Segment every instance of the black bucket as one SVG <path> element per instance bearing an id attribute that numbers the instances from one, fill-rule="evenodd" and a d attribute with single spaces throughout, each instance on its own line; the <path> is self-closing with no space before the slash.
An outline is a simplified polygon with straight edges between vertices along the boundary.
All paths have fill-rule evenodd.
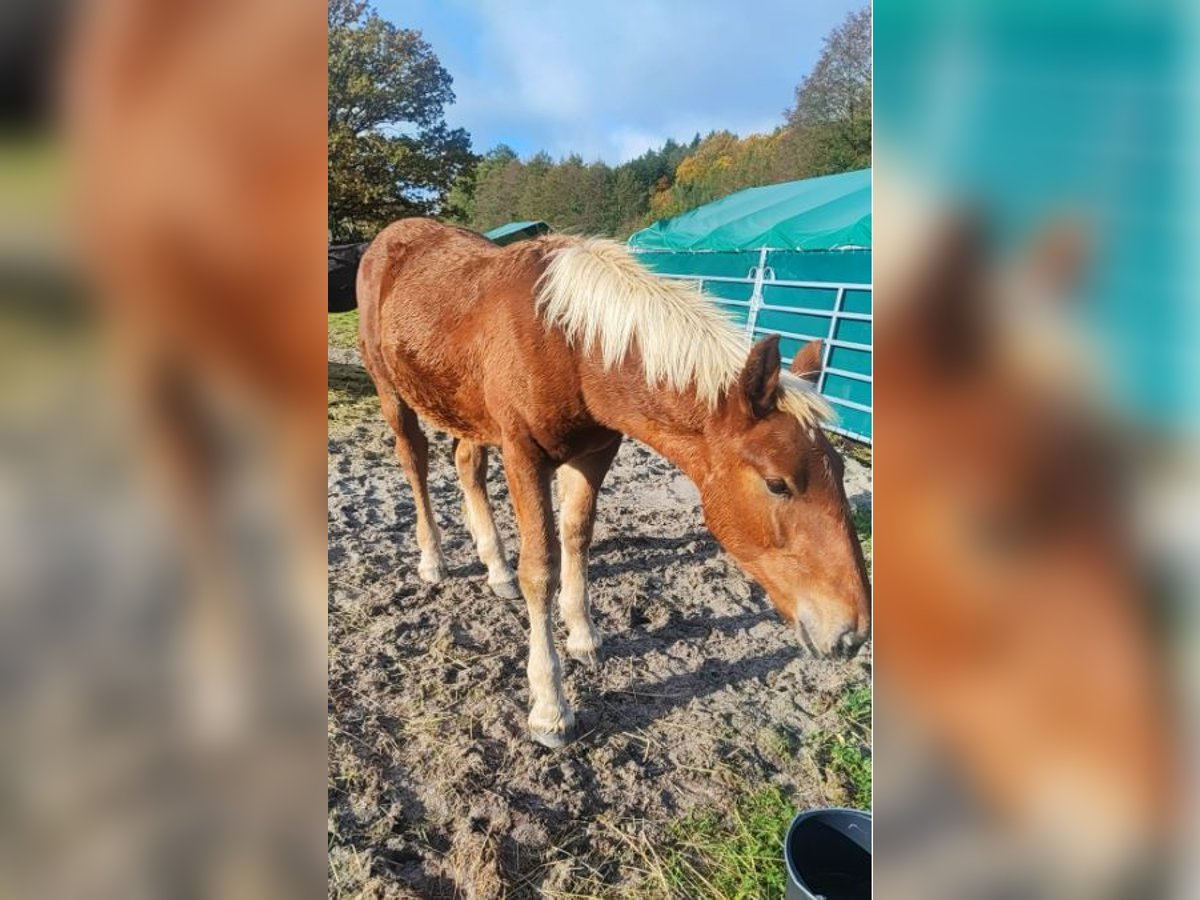
<path id="1" fill-rule="evenodd" d="M 793 821 L 786 836 L 784 848 L 788 880 L 785 900 L 865 900 L 871 896 L 871 813 L 848 809 L 830 808 L 801 813 Z"/>

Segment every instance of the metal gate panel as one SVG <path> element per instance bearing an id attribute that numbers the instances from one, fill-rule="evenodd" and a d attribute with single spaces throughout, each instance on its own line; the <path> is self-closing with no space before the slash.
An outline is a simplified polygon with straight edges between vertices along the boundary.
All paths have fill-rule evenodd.
<path id="1" fill-rule="evenodd" d="M 640 252 L 637 257 L 660 276 L 693 282 L 755 340 L 770 334 L 779 334 L 785 364 L 789 364 L 802 345 L 815 337 L 824 341 L 823 369 L 816 387 L 835 409 L 836 420 L 828 425 L 829 430 L 869 444 L 872 432 L 872 285 L 867 281 L 822 281 L 783 277 L 811 268 L 814 252 L 763 250 L 751 252 Z M 855 260 L 857 268 L 869 269 L 869 251 L 866 260 Z M 818 268 L 835 269 L 826 258 Z M 830 251 L 834 254 L 863 251 Z"/>

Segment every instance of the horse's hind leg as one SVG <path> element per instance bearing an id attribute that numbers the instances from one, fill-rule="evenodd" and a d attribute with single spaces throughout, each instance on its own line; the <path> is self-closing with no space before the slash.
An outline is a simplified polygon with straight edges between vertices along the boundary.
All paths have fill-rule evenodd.
<path id="1" fill-rule="evenodd" d="M 413 490 L 417 514 L 417 535 L 421 556 L 418 566 L 418 576 L 425 581 L 436 584 L 444 577 L 445 571 L 439 532 L 428 491 L 428 441 L 420 427 L 417 415 L 393 390 L 379 390 L 382 412 L 397 435 L 395 447 L 397 455 Z"/>
<path id="2" fill-rule="evenodd" d="M 564 464 L 558 471 L 562 557 L 560 608 L 568 628 L 567 651 L 573 658 L 591 664 L 597 663 L 602 641 L 601 635 L 591 619 L 588 597 L 587 573 L 588 553 L 593 533 L 598 492 L 620 444 L 619 439 L 614 439 L 611 444 L 597 451 Z"/>
<path id="3" fill-rule="evenodd" d="M 507 561 L 504 545 L 495 524 L 486 486 L 487 460 L 487 446 L 466 440 L 459 440 L 455 448 L 455 460 L 465 499 L 465 521 L 475 541 L 479 556 L 488 569 L 488 583 L 494 593 L 505 599 L 518 599 L 521 595 L 515 576 Z"/>

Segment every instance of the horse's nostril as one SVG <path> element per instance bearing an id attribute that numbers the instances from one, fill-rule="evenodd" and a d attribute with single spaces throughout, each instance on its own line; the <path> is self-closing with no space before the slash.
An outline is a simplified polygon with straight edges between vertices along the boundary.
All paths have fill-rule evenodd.
<path id="1" fill-rule="evenodd" d="M 835 654 L 847 658 L 853 657 L 865 641 L 865 636 L 853 628 L 845 630 L 835 643 Z"/>

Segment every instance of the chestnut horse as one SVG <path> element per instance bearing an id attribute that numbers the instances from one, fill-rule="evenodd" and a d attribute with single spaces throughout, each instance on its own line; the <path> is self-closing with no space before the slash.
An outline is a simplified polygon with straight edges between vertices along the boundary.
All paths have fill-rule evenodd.
<path id="1" fill-rule="evenodd" d="M 531 736 L 547 746 L 559 746 L 572 738 L 575 717 L 563 694 L 559 659 L 553 646 L 550 599 L 561 583 L 560 607 L 568 628 L 567 653 L 594 663 L 602 642 L 588 609 L 586 566 L 599 490 L 624 433 L 644 442 L 678 466 L 699 488 L 708 527 L 741 567 L 764 587 L 776 608 L 817 654 L 852 654 L 866 640 L 869 621 L 868 580 L 842 483 L 842 460 L 818 426 L 828 410 L 808 381 L 782 370 L 777 336 L 753 346 L 695 287 L 655 277 L 618 244 L 604 239 L 552 236 L 500 248 L 474 233 L 425 219 L 407 219 L 387 227 L 364 254 L 359 270 L 360 351 L 397 439 L 396 450 L 416 495 L 421 578 L 436 583 L 445 571 L 427 485 L 427 446 L 417 415 L 457 437 L 455 459 L 466 499 L 466 519 L 494 591 L 507 599 L 519 594 L 490 510 L 485 483 L 487 446 L 500 448 L 520 533 L 519 586 L 530 611 Z M 556 539 L 550 482 L 557 470 L 560 494 L 561 549 Z M 801 369 L 819 367 L 819 341 L 797 357 Z"/>
<path id="2" fill-rule="evenodd" d="M 876 345 L 888 348 L 877 364 L 876 430 L 888 447 L 876 462 L 877 480 L 889 493 L 874 522 L 885 552 L 875 555 L 894 602 L 884 607 L 886 641 L 875 641 L 875 663 L 896 724 L 876 730 L 876 746 L 891 748 L 903 727 L 920 731 L 957 766 L 977 810 L 1022 830 L 1035 854 L 1047 853 L 1063 871 L 1076 865 L 1112 876 L 1167 830 L 1178 782 L 1172 773 L 1173 731 L 1165 698 L 1165 655 L 1146 590 L 1122 439 L 1065 362 L 1079 356 L 1055 322 L 1085 269 L 1083 235 L 1074 228 L 1052 227 L 1012 258 L 1000 259 L 976 217 L 930 211 L 920 221 L 913 198 L 885 199 L 876 193 L 877 223 L 885 219 L 903 240 L 882 245 L 876 257 L 877 285 L 887 285 L 876 315 Z M 886 779 L 893 793 L 913 779 L 901 769 Z M 945 828 L 958 848 L 966 833 L 960 820 Z M 915 857 L 908 841 L 902 854 L 882 862 L 895 867 Z M 1109 895 L 1091 885 L 1082 895 Z M 894 753 L 877 756 L 893 767 Z M 957 884 L 951 894 L 971 893 Z"/>

